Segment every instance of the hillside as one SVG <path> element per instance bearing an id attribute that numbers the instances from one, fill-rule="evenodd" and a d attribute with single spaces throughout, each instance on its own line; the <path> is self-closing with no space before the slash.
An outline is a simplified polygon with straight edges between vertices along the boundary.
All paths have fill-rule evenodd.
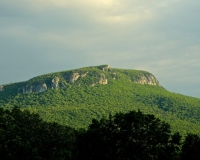
<path id="1" fill-rule="evenodd" d="M 75 127 L 86 127 L 91 123 L 91 119 L 94 118 L 100 119 L 104 116 L 108 116 L 109 113 L 113 114 L 120 111 L 125 112 L 139 109 L 145 113 L 151 113 L 171 124 L 173 131 L 180 131 L 184 136 L 187 132 L 191 132 L 200 134 L 200 99 L 169 92 L 161 86 L 156 78 L 151 73 L 144 71 L 121 69 L 112 68 L 107 65 L 102 65 L 100 66 L 95 66 L 47 74 L 36 77 L 24 82 L 2 85 L 0 87 L 0 106 L 8 108 L 12 107 L 15 105 L 28 109 L 34 112 L 38 112 L 46 121 L 55 121 L 61 124 L 66 124 Z"/>

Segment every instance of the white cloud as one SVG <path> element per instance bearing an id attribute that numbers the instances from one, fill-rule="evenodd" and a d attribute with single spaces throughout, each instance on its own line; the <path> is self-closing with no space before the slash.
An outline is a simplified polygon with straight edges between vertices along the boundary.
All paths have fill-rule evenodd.
<path id="1" fill-rule="evenodd" d="M 65 65 L 70 68 L 109 63 L 113 67 L 142 69 L 149 71 L 156 75 L 162 83 L 170 88 L 170 84 L 180 84 L 181 80 L 185 84 L 187 81 L 198 85 L 199 77 L 197 73 L 200 68 L 199 62 L 200 58 L 199 53 L 200 49 L 199 42 L 199 29 L 200 25 L 199 20 L 200 16 L 199 11 L 200 2 L 194 0 L 190 1 L 182 0 L 150 0 L 85 0 L 86 1 L 78 0 L 34 0 L 30 1 L 20 0 L 0 0 L 0 52 L 4 57 L 0 59 L 1 63 L 0 68 L 10 68 L 9 72 L 13 72 L 11 68 L 26 68 L 29 73 L 32 71 L 36 76 L 35 65 L 40 67 L 42 61 L 44 72 L 38 70 L 38 74 L 48 72 L 67 69 Z M 35 66 L 31 64 L 27 67 L 22 67 L 22 63 L 18 61 L 28 54 L 34 61 Z M 12 67 L 7 66 L 9 63 L 4 64 L 12 56 L 17 57 L 16 62 L 12 62 Z M 3 80 L 3 75 L 0 79 L 1 83 L 7 79 Z"/>

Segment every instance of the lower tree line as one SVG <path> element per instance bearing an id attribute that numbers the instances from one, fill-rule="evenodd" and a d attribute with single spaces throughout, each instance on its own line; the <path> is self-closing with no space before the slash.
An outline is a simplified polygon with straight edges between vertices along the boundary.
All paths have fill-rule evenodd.
<path id="1" fill-rule="evenodd" d="M 21 111 L 20 108 L 15 106 L 12 110 L 7 110 L 0 107 L 0 159 L 3 160 L 80 160 L 84 159 L 91 160 L 163 160 L 186 160 L 191 159 L 196 160 L 200 160 L 200 137 L 195 134 L 188 134 L 184 140 L 178 132 L 173 134 L 171 132 L 169 124 L 166 123 L 157 118 L 153 115 L 149 114 L 144 114 L 140 111 L 132 111 L 128 113 L 118 113 L 114 115 L 111 115 L 107 118 L 103 118 L 100 120 L 93 119 L 91 125 L 89 125 L 88 129 L 75 129 L 67 126 L 59 125 L 58 123 L 46 122 L 42 120 L 38 114 L 32 113 L 26 110 Z"/>

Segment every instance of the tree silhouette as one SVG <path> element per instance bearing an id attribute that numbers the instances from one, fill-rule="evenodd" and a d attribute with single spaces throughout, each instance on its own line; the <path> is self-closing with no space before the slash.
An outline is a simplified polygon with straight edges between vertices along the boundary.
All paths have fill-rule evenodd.
<path id="1" fill-rule="evenodd" d="M 194 134 L 191 134 L 191 133 L 187 135 L 183 144 L 182 149 L 182 155 L 181 153 L 182 157 L 181 155 L 182 160 L 186 160 L 190 159 L 195 160 L 199 160 L 200 158 L 200 138 L 198 135 Z"/>
<path id="2" fill-rule="evenodd" d="M 45 122 L 40 118 L 38 114 L 31 113 L 26 110 L 21 112 L 20 108 L 15 106 L 11 111 L 0 108 L 0 159 L 5 160 L 15 160 L 19 159 L 22 160 L 33 159 L 64 160 L 62 159 L 70 160 L 75 159 L 76 145 L 77 147 L 76 140 L 76 134 L 75 130 L 69 127 L 63 126 L 56 123 L 51 123 Z"/>
<path id="3" fill-rule="evenodd" d="M 146 115 L 139 111 L 138 112 L 133 111 L 123 114 L 124 113 L 119 113 L 113 116 L 110 115 L 108 119 L 102 119 L 99 121 L 93 120 L 86 134 L 86 139 L 85 143 L 86 145 L 85 158 L 90 159 L 128 160 L 133 159 L 146 159 L 150 160 L 165 159 L 175 159 L 177 156 L 177 147 L 180 143 L 181 136 L 177 133 L 171 137 L 170 126 L 166 123 L 161 121 L 153 115 Z"/>

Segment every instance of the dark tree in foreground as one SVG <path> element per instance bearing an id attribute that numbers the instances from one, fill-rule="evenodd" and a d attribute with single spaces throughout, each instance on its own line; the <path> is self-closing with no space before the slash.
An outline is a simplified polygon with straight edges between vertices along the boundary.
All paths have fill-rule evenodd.
<path id="1" fill-rule="evenodd" d="M 76 130 L 70 127 L 60 125 L 56 123 L 51 123 L 45 122 L 40 118 L 38 114 L 31 113 L 28 111 L 21 111 L 19 107 L 15 107 L 11 110 L 8 110 L 0 108 L 0 159 L 3 160 L 74 160 L 78 159 L 97 160 L 178 160 L 179 158 L 184 160 L 189 159 L 200 160 L 200 139 L 197 135 L 191 134 L 188 135 L 183 143 L 181 155 L 180 153 L 180 141 L 181 137 L 179 133 L 171 134 L 170 127 L 167 123 L 163 122 L 159 119 L 149 114 L 144 114 L 138 110 L 138 112 L 132 111 L 128 113 L 118 113 L 114 116 L 110 115 L 108 119 L 93 120 L 87 131 L 84 129 Z"/>
<path id="2" fill-rule="evenodd" d="M 148 114 L 146 115 L 139 111 L 138 112 L 132 111 L 130 113 L 122 114 L 124 113 L 119 113 L 113 116 L 109 116 L 109 119 L 93 120 L 86 134 L 85 141 L 85 151 L 83 157 L 86 159 L 94 160 L 98 159 L 111 160 L 154 160 L 165 159 L 170 160 L 179 158 L 177 151 L 179 150 L 180 140 L 181 136 L 177 133 L 171 136 L 170 127 L 167 123 L 161 121 L 153 116 Z"/>
<path id="3" fill-rule="evenodd" d="M 198 135 L 194 134 L 188 134 L 183 144 L 182 149 L 181 156 L 182 160 L 189 160 L 187 159 L 196 160 L 200 160 L 200 137 Z"/>
<path id="4" fill-rule="evenodd" d="M 21 111 L 18 107 L 14 107 L 11 111 L 0 108 L 0 159 L 5 160 L 29 160 L 34 159 L 47 160 L 75 159 L 74 154 L 76 150 L 76 141 L 75 130 L 69 127 L 62 126 L 56 123 L 49 123 L 42 121 L 38 114 L 32 114 L 28 111 Z"/>

